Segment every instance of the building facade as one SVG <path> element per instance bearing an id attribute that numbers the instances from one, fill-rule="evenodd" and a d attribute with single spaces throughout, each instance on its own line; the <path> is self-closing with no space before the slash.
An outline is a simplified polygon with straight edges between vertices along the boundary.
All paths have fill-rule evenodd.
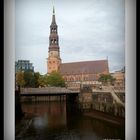
<path id="1" fill-rule="evenodd" d="M 108 60 L 104 60 L 88 61 L 75 62 L 67 63 L 63 63 L 61 62 L 59 44 L 58 29 L 55 18 L 55 12 L 53 7 L 53 10 L 52 21 L 50 27 L 49 46 L 48 56 L 47 63 L 47 73 L 49 74 L 54 71 L 58 71 L 63 77 L 66 83 L 66 86 L 70 89 L 80 89 L 81 84 L 96 85 L 100 84 L 98 81 L 100 74 L 109 74 Z"/>
<path id="2" fill-rule="evenodd" d="M 19 60 L 15 62 L 15 72 L 17 73 L 19 71 L 24 71 L 22 72 L 29 71 L 34 72 L 34 68 L 32 62 L 31 64 L 29 60 Z"/>
<path id="3" fill-rule="evenodd" d="M 116 79 L 114 85 L 116 88 L 120 88 L 125 89 L 125 71 L 124 69 L 117 71 L 116 71 L 113 73 L 110 74 Z"/>
<path id="4" fill-rule="evenodd" d="M 100 76 L 100 74 L 108 74 L 109 72 L 108 65 L 108 61 L 106 60 L 98 60 L 94 61 L 83 61 L 79 62 L 63 63 L 61 64 L 59 70 L 60 73 L 63 77 L 66 83 L 67 87 L 71 88 L 72 89 L 79 89 L 81 85 L 91 85 L 96 88 L 99 84 L 100 86 L 100 82 L 98 82 L 98 80 Z"/>

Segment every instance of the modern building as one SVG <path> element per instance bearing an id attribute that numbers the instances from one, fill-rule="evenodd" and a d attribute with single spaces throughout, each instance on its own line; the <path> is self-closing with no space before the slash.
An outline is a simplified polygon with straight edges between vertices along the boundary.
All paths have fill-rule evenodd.
<path id="1" fill-rule="evenodd" d="M 17 73 L 19 71 L 25 71 L 23 72 L 28 71 L 34 72 L 34 68 L 32 62 L 31 64 L 29 60 L 19 60 L 15 62 L 15 72 Z"/>
<path id="2" fill-rule="evenodd" d="M 65 80 L 67 87 L 73 89 L 77 88 L 79 89 L 81 84 L 90 84 L 94 85 L 99 84 L 98 79 L 101 73 L 102 74 L 109 74 L 108 60 L 107 59 L 103 60 L 89 61 L 73 62 L 67 63 L 62 63 L 61 60 L 60 55 L 59 40 L 58 31 L 58 27 L 56 23 L 55 16 L 55 11 L 53 7 L 52 23 L 51 21 L 50 29 L 49 44 L 49 48 L 47 62 L 47 73 L 49 74 L 54 71 L 58 71 L 62 75 Z"/>

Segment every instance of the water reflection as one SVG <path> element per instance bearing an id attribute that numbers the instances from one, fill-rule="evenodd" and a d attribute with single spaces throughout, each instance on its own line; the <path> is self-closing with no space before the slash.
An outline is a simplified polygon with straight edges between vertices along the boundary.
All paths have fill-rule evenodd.
<path id="1" fill-rule="evenodd" d="M 45 103 L 41 102 L 39 103 L 22 103 L 22 108 L 25 113 L 26 111 L 26 114 L 24 118 L 16 124 L 16 140 L 99 140 L 104 138 L 113 139 L 124 139 L 124 128 L 122 127 L 117 126 L 94 119 L 80 115 L 81 116 L 73 114 L 70 116 L 66 115 L 66 103 L 64 102 L 55 102 Z"/>

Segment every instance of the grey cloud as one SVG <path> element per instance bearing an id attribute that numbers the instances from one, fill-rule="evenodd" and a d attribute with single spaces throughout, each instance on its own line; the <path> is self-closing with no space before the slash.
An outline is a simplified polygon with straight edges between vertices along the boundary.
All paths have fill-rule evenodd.
<path id="1" fill-rule="evenodd" d="M 59 39 L 61 54 L 60 54 L 64 62 L 88 60 L 103 59 L 107 56 L 110 58 L 109 61 L 111 71 L 120 68 L 124 65 L 124 46 L 125 42 L 124 29 L 125 28 L 124 21 L 124 0 L 81 0 L 73 1 L 57 0 L 55 1 L 56 17 L 56 21 L 58 25 L 58 29 Z M 48 57 L 49 33 L 50 33 L 49 28 L 51 22 L 52 10 L 52 2 L 43 0 L 16 0 L 16 59 L 30 59 L 33 61 L 36 70 L 41 72 L 46 73 L 47 70 L 46 65 L 46 58 Z M 41 57 L 38 56 L 37 51 L 41 54 Z"/>

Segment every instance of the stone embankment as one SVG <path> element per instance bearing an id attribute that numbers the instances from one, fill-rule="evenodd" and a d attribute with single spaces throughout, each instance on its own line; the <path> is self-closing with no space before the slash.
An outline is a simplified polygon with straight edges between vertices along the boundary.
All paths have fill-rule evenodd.
<path id="1" fill-rule="evenodd" d="M 109 113 L 100 112 L 102 111 L 92 110 L 92 112 L 84 112 L 83 115 L 91 118 L 96 119 L 103 121 L 108 122 L 112 124 L 124 126 L 125 124 L 125 118 L 113 116 L 108 114 Z"/>

